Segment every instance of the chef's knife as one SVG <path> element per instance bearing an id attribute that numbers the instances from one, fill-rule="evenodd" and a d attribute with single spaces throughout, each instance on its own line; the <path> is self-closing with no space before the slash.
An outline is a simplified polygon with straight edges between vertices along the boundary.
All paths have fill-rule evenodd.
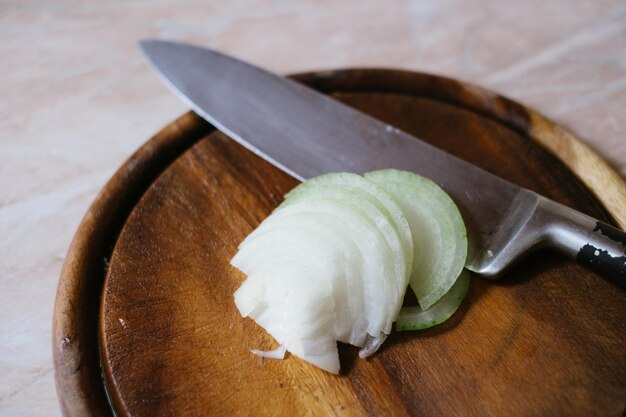
<path id="1" fill-rule="evenodd" d="M 536 248 L 545 247 L 555 249 L 595 270 L 610 281 L 626 289 L 626 233 L 529 190 L 517 186 L 436 148 L 410 135 L 298 83 L 212 50 L 186 44 L 159 40 L 145 40 L 140 42 L 143 51 L 165 83 L 198 114 L 233 139 L 296 178 L 302 180 L 329 172 L 349 172 L 360 173 L 383 168 L 394 168 L 412 171 L 434 180 L 452 197 L 459 207 L 467 226 L 469 242 L 467 268 L 488 278 L 495 278 L 524 255 Z"/>

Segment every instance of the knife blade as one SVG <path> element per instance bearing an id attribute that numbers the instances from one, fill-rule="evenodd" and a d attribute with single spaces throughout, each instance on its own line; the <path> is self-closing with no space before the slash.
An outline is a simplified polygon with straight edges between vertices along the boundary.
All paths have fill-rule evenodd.
<path id="1" fill-rule="evenodd" d="M 216 51 L 182 43 L 158 40 L 142 40 L 140 47 L 165 84 L 198 114 L 237 142 L 299 180 L 303 180 L 329 172 L 349 172 L 360 173 L 383 168 L 395 168 L 415 172 L 436 182 L 449 194 L 458 206 L 468 229 L 468 255 L 467 268 L 488 278 L 496 278 L 524 255 L 540 246 L 552 247 L 591 267 L 616 284 L 626 289 L 626 235 L 622 231 L 500 178 L 391 126 L 294 81 L 277 75 Z"/>

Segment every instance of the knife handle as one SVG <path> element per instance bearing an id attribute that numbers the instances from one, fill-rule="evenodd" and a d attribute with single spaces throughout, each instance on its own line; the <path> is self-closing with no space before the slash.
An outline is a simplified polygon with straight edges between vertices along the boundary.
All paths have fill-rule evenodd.
<path id="1" fill-rule="evenodd" d="M 579 263 L 593 270 L 604 278 L 626 291 L 626 232 L 565 206 L 548 199 L 542 198 L 536 213 L 544 217 L 544 236 L 546 245 L 565 254 Z"/>

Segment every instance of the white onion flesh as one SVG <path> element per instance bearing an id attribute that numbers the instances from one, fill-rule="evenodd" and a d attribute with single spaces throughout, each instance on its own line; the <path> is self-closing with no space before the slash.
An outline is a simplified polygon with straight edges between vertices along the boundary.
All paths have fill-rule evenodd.
<path id="1" fill-rule="evenodd" d="M 348 173 L 334 173 L 320 176 L 307 181 L 287 194 L 285 204 L 296 199 L 303 194 L 310 198 L 312 194 L 319 195 L 326 190 L 332 190 L 345 202 L 348 193 L 358 193 L 366 200 L 377 208 L 386 218 L 399 238 L 401 246 L 399 255 L 404 258 L 404 265 L 399 266 L 411 270 L 413 261 L 413 242 L 410 227 L 401 208 L 386 190 L 369 180 L 359 175 Z M 404 292 L 407 283 L 399 283 L 399 292 Z M 388 225 L 381 221 L 376 223 L 383 229 Z"/>
<path id="2" fill-rule="evenodd" d="M 335 203 L 359 213 L 362 218 L 367 219 L 371 233 L 363 242 L 369 246 L 376 245 L 383 247 L 375 250 L 383 254 L 388 254 L 384 258 L 385 275 L 393 279 L 384 280 L 385 289 L 378 288 L 381 281 L 378 275 L 370 276 L 370 280 L 365 280 L 366 288 L 371 287 L 371 283 L 375 283 L 372 292 L 365 294 L 366 299 L 372 299 L 371 294 L 379 294 L 381 290 L 387 295 L 387 299 L 381 307 L 389 307 L 385 313 L 385 320 L 383 324 L 369 324 L 368 333 L 372 335 L 382 331 L 389 332 L 398 310 L 393 307 L 399 307 L 398 301 L 404 294 L 406 288 L 409 271 L 406 264 L 413 258 L 408 259 L 404 256 L 402 243 L 395 227 L 383 213 L 368 199 L 347 189 L 339 189 L 323 190 L 312 189 L 316 194 L 298 196 L 294 201 L 290 197 L 283 206 L 279 207 L 278 216 L 282 210 L 289 211 L 295 205 L 304 203 L 307 207 L 318 202 L 331 202 Z M 362 253 L 367 262 L 372 255 L 370 250 L 362 245 Z M 372 311 L 373 316 L 377 317 L 378 313 Z M 350 219 L 344 219 L 343 222 L 350 222 Z M 375 262 L 374 257 L 370 262 Z"/>
<path id="3" fill-rule="evenodd" d="M 261 357 L 269 359 L 283 360 L 288 349 L 282 345 L 277 348 L 273 350 L 266 351 L 254 349 L 250 352 Z"/>
<path id="4" fill-rule="evenodd" d="M 246 274 L 247 278 L 235 293 L 235 302 L 242 316 L 251 318 L 272 335 L 285 350 L 331 373 L 339 373 L 339 362 L 336 342 L 341 341 L 362 347 L 359 356 L 366 357 L 375 353 L 385 340 L 400 313 L 405 327 L 424 328 L 429 306 L 439 309 L 438 318 L 451 315 L 460 303 L 457 284 L 453 303 L 444 296 L 454 283 L 463 266 L 467 245 L 464 226 L 456 208 L 447 195 L 434 184 L 414 174 L 393 170 L 382 170 L 361 176 L 343 173 L 325 175 L 304 182 L 289 193 L 285 201 L 242 242 L 231 263 Z M 409 281 L 423 309 L 400 309 Z M 280 356 L 281 350 L 267 352 L 253 351 L 267 357 Z"/>
<path id="5" fill-rule="evenodd" d="M 387 338 L 388 334 L 381 332 L 378 336 L 372 337 L 373 336 L 368 336 L 363 346 L 359 352 L 359 357 L 363 359 L 368 357 L 372 355 L 377 351 Z"/>
<path id="6" fill-rule="evenodd" d="M 352 240 L 346 238 L 345 234 L 337 233 L 337 229 L 341 229 L 341 223 L 335 221 L 322 213 L 310 213 L 304 212 L 282 217 L 280 222 L 270 221 L 260 227 L 242 243 L 240 250 L 231 263 L 247 274 L 253 274 L 255 270 L 271 263 L 289 262 L 297 263 L 310 269 L 329 281 L 333 287 L 333 295 L 337 310 L 337 324 L 336 333 L 339 341 L 360 345 L 364 342 L 365 336 L 363 320 L 360 326 L 362 331 L 351 333 L 357 328 L 349 325 L 363 309 L 363 290 L 360 278 L 361 262 L 353 262 L 349 268 L 346 267 L 346 258 L 351 259 L 358 255 L 358 249 Z"/>
<path id="7" fill-rule="evenodd" d="M 252 318 L 290 352 L 320 368 L 332 373 L 338 373 L 340 368 L 335 337 L 333 333 L 335 318 L 332 290 L 327 282 L 316 278 L 314 274 L 299 265 L 287 263 L 276 263 L 260 270 L 254 275 L 250 275 L 235 294 L 235 302 L 240 311 L 251 312 L 247 315 Z"/>
<path id="8" fill-rule="evenodd" d="M 294 202 L 277 210 L 260 225 L 258 229 L 246 238 L 235 258 L 246 256 L 248 242 L 262 239 L 263 231 L 272 227 L 280 227 L 281 220 L 289 216 L 294 216 L 309 213 L 323 214 L 335 220 L 337 232 L 350 236 L 359 249 L 356 259 L 347 259 L 346 268 L 350 269 L 359 263 L 363 271 L 360 280 L 363 286 L 363 303 L 369 304 L 370 308 L 362 308 L 358 315 L 364 316 L 367 333 L 371 335 L 376 335 L 381 331 L 389 332 L 401 303 L 404 294 L 397 294 L 394 282 L 389 279 L 380 279 L 384 277 L 391 277 L 395 275 L 392 253 L 385 239 L 374 223 L 357 207 L 358 202 L 351 205 L 329 199 L 314 199 Z M 322 257 L 316 256 L 316 251 L 309 251 L 303 255 L 315 262 L 323 261 Z M 235 265 L 246 273 L 248 272 L 235 262 Z M 302 240 L 308 233 L 302 232 Z M 264 258 L 265 263 L 272 259 Z"/>

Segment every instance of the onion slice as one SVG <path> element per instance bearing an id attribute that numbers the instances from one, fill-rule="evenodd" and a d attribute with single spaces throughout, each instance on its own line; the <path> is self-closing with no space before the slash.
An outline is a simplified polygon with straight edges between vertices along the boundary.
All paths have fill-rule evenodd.
<path id="1" fill-rule="evenodd" d="M 467 235 L 461 214 L 451 198 L 436 184 L 430 180 L 409 172 L 392 169 L 385 169 L 364 174 L 366 178 L 380 185 L 391 195 L 401 208 L 408 221 L 413 238 L 414 249 L 413 266 L 410 279 L 410 284 L 422 309 L 426 310 L 440 299 L 453 285 L 465 265 L 467 253 Z"/>
<path id="2" fill-rule="evenodd" d="M 388 337 L 388 334 L 380 332 L 378 336 L 374 337 L 370 336 L 367 337 L 364 345 L 359 352 L 359 357 L 362 359 L 366 358 L 372 355 L 377 352 L 380 347 Z"/>
<path id="3" fill-rule="evenodd" d="M 280 345 L 279 347 L 273 350 L 266 351 L 254 349 L 251 350 L 251 353 L 260 356 L 264 358 L 280 360 L 284 360 L 287 349 L 284 345 Z"/>
<path id="4" fill-rule="evenodd" d="M 448 320 L 458 309 L 469 290 L 470 276 L 468 269 L 464 269 L 450 290 L 436 303 L 426 310 L 421 309 L 419 306 L 411 307 L 403 307 L 397 317 L 396 326 L 396 331 L 417 330 L 421 330 L 436 326 Z"/>

